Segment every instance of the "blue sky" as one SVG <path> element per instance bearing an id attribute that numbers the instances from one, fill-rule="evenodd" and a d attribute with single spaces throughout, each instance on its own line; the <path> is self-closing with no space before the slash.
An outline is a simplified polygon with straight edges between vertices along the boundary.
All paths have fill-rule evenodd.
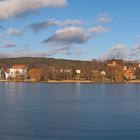
<path id="1" fill-rule="evenodd" d="M 129 60 L 140 60 L 140 31 L 139 27 L 140 23 L 140 8 L 139 10 L 140 0 L 72 0 L 5 0 L 1 0 L 0 3 L 0 57 L 21 57 L 25 56 L 42 57 L 49 57 L 69 59 L 73 59 L 90 60 L 94 58 L 98 59 L 102 59 L 121 58 Z"/>

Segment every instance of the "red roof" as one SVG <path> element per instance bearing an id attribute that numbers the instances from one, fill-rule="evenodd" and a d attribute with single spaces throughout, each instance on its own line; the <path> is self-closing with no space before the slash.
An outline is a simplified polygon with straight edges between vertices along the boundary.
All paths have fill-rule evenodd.
<path id="1" fill-rule="evenodd" d="M 22 64 L 15 64 L 17 65 L 13 65 L 12 68 L 13 69 L 25 69 L 26 67 L 26 65 Z"/>

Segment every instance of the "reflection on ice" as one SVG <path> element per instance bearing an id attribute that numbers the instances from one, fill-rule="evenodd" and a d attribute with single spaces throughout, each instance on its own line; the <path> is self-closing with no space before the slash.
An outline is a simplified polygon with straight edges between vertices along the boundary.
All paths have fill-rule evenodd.
<path id="1" fill-rule="evenodd" d="M 140 138 L 140 125 L 139 121 L 140 115 L 140 98 L 139 85 L 134 83 L 132 87 L 130 84 L 112 84 L 77 84 L 64 84 L 32 83 L 0 83 L 0 139 L 21 140 L 44 140 L 49 139 L 58 140 L 62 139 L 71 140 L 82 140 L 104 139 L 109 140 L 120 139 L 118 140 L 130 139 L 134 140 Z"/>

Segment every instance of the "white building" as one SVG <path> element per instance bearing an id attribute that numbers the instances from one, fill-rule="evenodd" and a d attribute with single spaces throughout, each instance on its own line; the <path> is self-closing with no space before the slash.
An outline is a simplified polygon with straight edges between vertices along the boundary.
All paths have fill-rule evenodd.
<path id="1" fill-rule="evenodd" d="M 25 79 L 27 76 L 27 69 L 26 65 L 13 65 L 11 69 L 10 67 L 10 77 L 13 78 L 14 78 L 18 75 L 23 76 Z"/>
<path id="2" fill-rule="evenodd" d="M 101 71 L 100 74 L 104 76 L 106 75 L 106 72 L 105 71 Z"/>
<path id="3" fill-rule="evenodd" d="M 76 70 L 76 74 L 81 74 L 81 70 Z"/>
<path id="4" fill-rule="evenodd" d="M 1 68 L 0 71 L 0 79 L 9 79 L 10 77 L 10 69 L 8 68 L 3 69 L 5 68 Z"/>

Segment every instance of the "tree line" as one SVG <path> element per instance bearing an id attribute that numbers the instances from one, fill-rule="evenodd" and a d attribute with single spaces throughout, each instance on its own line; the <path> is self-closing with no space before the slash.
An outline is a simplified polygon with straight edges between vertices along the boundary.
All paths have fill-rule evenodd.
<path id="1" fill-rule="evenodd" d="M 107 61 L 93 60 L 89 61 L 69 60 L 60 59 L 48 58 L 39 58 L 27 57 L 23 57 L 21 58 L 1 58 L 0 61 L 0 67 L 10 67 L 15 64 L 25 64 L 28 68 L 28 76 L 27 78 L 35 81 L 39 81 L 56 80 L 88 80 L 96 82 L 123 82 L 126 80 L 124 76 L 123 70 L 123 66 L 109 67 L 108 68 Z M 138 62 L 124 61 L 124 65 L 128 66 L 129 67 L 135 67 L 137 63 Z M 140 80 L 140 68 L 138 67 L 135 71 L 134 73 L 136 77 L 136 79 Z M 76 73 L 76 70 L 80 70 L 81 71 L 80 73 Z M 19 76 L 16 76 L 20 79 L 19 75 L 17 74 Z"/>

